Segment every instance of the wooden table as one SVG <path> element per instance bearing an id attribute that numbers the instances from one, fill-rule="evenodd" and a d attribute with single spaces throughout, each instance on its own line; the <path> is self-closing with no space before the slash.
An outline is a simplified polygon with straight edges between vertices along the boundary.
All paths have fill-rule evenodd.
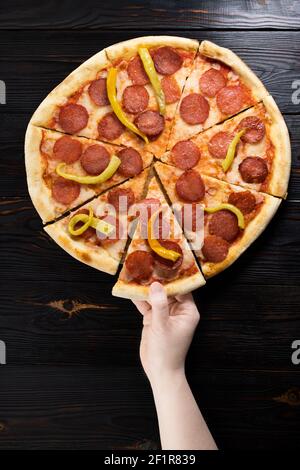
<path id="1" fill-rule="evenodd" d="M 188 358 L 187 373 L 195 395 L 221 448 L 295 448 L 300 442 L 300 367 L 291 363 L 292 341 L 300 338 L 299 240 L 300 200 L 300 105 L 292 102 L 293 82 L 300 85 L 300 7 L 297 1 L 199 1 L 113 1 L 30 1 L 12 0 L 0 11 L 0 79 L 6 82 L 8 104 L 0 106 L 1 268 L 0 337 L 7 345 L 7 365 L 0 365 L 0 448 L 102 449 L 155 448 L 159 446 L 159 436 L 151 391 L 140 365 L 138 351 L 142 320 L 130 301 L 114 298 L 109 294 L 116 279 L 77 262 L 51 241 L 43 231 L 41 222 L 31 203 L 26 186 L 23 149 L 24 133 L 31 114 L 48 92 L 79 64 L 104 47 L 125 39 L 150 34 L 171 34 L 214 41 L 235 51 L 252 67 L 273 95 L 286 119 L 292 138 L 293 161 L 289 195 L 266 231 L 232 267 L 196 292 L 195 298 L 202 312 L 202 319 Z"/>

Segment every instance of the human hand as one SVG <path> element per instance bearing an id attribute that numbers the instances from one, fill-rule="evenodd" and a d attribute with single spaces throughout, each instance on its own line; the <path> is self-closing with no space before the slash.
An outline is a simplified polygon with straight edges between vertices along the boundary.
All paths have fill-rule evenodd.
<path id="1" fill-rule="evenodd" d="M 174 375 L 184 373 L 184 369 L 185 359 L 196 327 L 200 318 L 198 310 L 191 294 L 189 294 L 167 298 L 162 285 L 155 281 L 150 287 L 149 301 L 134 301 L 134 303 L 143 316 L 143 328 L 140 349 L 140 355 L 142 364 L 151 384 L 153 385 L 164 378 L 168 378 Z"/>

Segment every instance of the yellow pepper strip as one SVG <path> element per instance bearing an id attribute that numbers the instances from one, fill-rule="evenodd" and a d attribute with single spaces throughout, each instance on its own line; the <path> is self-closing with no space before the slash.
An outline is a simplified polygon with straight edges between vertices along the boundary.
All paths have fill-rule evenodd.
<path id="1" fill-rule="evenodd" d="M 147 233 L 148 231 L 148 241 L 150 248 L 162 258 L 170 260 L 174 262 L 180 257 L 180 253 L 177 252 L 173 250 L 167 249 L 161 245 L 157 239 L 153 238 L 153 230 L 152 230 L 155 217 L 159 214 L 159 212 L 155 212 L 151 217 L 148 222 Z"/>
<path id="2" fill-rule="evenodd" d="M 154 65 L 151 55 L 146 47 L 141 47 L 137 50 L 143 63 L 145 71 L 153 87 L 161 115 L 165 115 L 166 109 L 165 100 L 165 96 L 161 86 L 161 84 Z"/>
<path id="3" fill-rule="evenodd" d="M 117 170 L 120 164 L 121 164 L 121 160 L 117 156 L 113 155 L 108 165 L 103 172 L 98 175 L 94 176 L 82 176 L 71 174 L 64 172 L 64 169 L 66 165 L 65 163 L 60 163 L 56 168 L 56 173 L 60 176 L 66 179 L 71 180 L 83 184 L 98 184 L 103 183 L 112 177 Z"/>
<path id="4" fill-rule="evenodd" d="M 97 218 L 93 216 L 93 212 L 92 209 L 89 209 L 89 214 L 80 213 L 73 216 L 70 220 L 68 226 L 69 233 L 74 236 L 78 236 L 83 234 L 90 226 L 104 234 L 108 236 L 112 233 L 114 229 L 113 225 L 103 220 Z M 77 229 L 75 227 L 80 222 L 84 224 Z"/>
<path id="5" fill-rule="evenodd" d="M 232 212 L 237 216 L 239 228 L 244 229 L 245 227 L 245 222 L 243 213 L 235 206 L 231 204 L 227 203 L 223 203 L 219 205 L 214 207 L 204 208 L 205 212 L 209 213 L 213 213 L 222 210 L 228 210 Z"/>
<path id="6" fill-rule="evenodd" d="M 142 137 L 146 144 L 150 143 L 149 142 L 147 136 L 143 133 L 127 118 L 122 109 L 120 104 L 117 99 L 116 90 L 117 68 L 111 68 L 108 73 L 107 82 L 107 94 L 112 108 L 115 114 L 122 124 L 134 133 Z"/>
<path id="7" fill-rule="evenodd" d="M 224 172 L 227 172 L 230 167 L 232 164 L 235 155 L 237 144 L 239 143 L 240 139 L 244 133 L 245 133 L 246 129 L 242 129 L 242 130 L 238 132 L 230 143 L 228 147 L 227 153 L 225 158 L 222 163 L 222 167 Z"/>

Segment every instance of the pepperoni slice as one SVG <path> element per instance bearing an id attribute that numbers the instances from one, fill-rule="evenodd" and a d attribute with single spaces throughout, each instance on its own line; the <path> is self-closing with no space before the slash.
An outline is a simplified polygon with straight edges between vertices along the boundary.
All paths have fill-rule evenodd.
<path id="1" fill-rule="evenodd" d="M 149 101 L 149 96 L 148 92 L 144 86 L 138 85 L 133 85 L 126 87 L 123 93 L 122 99 L 122 103 L 125 110 L 129 113 L 135 114 L 139 113 L 143 111 L 147 108 Z"/>
<path id="2" fill-rule="evenodd" d="M 165 97 L 166 104 L 171 104 L 176 102 L 180 99 L 181 91 L 179 86 L 176 80 L 173 76 L 164 76 L 161 81 L 162 90 L 163 90 Z"/>
<path id="3" fill-rule="evenodd" d="M 58 118 L 59 125 L 65 132 L 70 133 L 75 133 L 81 130 L 86 127 L 87 123 L 88 123 L 89 115 L 85 107 L 81 105 L 75 104 L 68 104 L 61 107 Z"/>
<path id="4" fill-rule="evenodd" d="M 69 205 L 75 200 L 76 200 L 80 193 L 80 184 L 76 182 L 64 179 L 65 178 L 56 178 L 52 183 L 52 197 L 58 202 L 64 205 Z"/>
<path id="5" fill-rule="evenodd" d="M 140 250 L 136 250 L 128 255 L 127 260 L 126 258 L 125 265 L 127 270 L 132 278 L 137 281 L 144 281 L 149 279 L 153 271 L 154 263 L 153 256 L 149 253 L 145 251 Z"/>
<path id="6" fill-rule="evenodd" d="M 168 46 L 164 46 L 157 49 L 153 52 L 153 59 L 155 67 L 158 73 L 165 75 L 172 75 L 180 69 L 183 63 L 183 59 L 180 54 L 176 52 L 176 50 Z"/>
<path id="7" fill-rule="evenodd" d="M 229 203 L 234 205 L 235 206 L 243 212 L 243 214 L 249 214 L 255 208 L 256 204 L 256 199 L 254 195 L 249 191 L 241 191 L 239 192 L 232 192 L 229 197 L 228 201 Z"/>
<path id="8" fill-rule="evenodd" d="M 210 106 L 207 100 L 200 94 L 195 93 L 191 93 L 184 98 L 183 99 L 180 105 L 180 114 L 182 119 L 187 123 L 192 125 L 201 124 L 205 122 L 209 115 Z"/>
<path id="9" fill-rule="evenodd" d="M 111 141 L 116 139 L 119 138 L 124 131 L 125 129 L 122 123 L 118 120 L 117 116 L 113 113 L 108 113 L 102 118 L 98 124 L 98 130 L 99 138 L 101 138 L 106 139 Z"/>
<path id="10" fill-rule="evenodd" d="M 176 144 L 172 149 L 171 154 L 171 158 L 174 164 L 179 168 L 185 170 L 189 169 L 195 166 L 198 162 L 201 156 L 200 151 L 195 143 L 191 141 L 181 141 Z"/>
<path id="11" fill-rule="evenodd" d="M 205 186 L 201 177 L 197 171 L 193 170 L 187 170 L 177 180 L 175 188 L 178 195 L 181 199 L 187 202 L 197 202 L 203 199 L 205 192 Z"/>
<path id="12" fill-rule="evenodd" d="M 200 89 L 202 93 L 206 96 L 210 97 L 214 97 L 226 84 L 226 80 L 223 74 L 218 69 L 212 68 L 202 74 L 200 78 Z"/>
<path id="13" fill-rule="evenodd" d="M 159 242 L 164 248 L 169 249 L 175 251 L 180 254 L 177 260 L 174 262 L 170 260 L 160 257 L 157 253 L 153 252 L 153 257 L 155 261 L 155 266 L 159 277 L 170 277 L 174 276 L 182 264 L 183 260 L 183 253 L 181 248 L 178 243 L 170 240 L 159 240 Z"/>
<path id="14" fill-rule="evenodd" d="M 121 163 L 118 169 L 118 173 L 126 177 L 130 177 L 138 175 L 142 171 L 143 167 L 143 162 L 141 156 L 138 151 L 133 148 L 129 147 L 125 148 L 118 152 L 118 156 L 121 160 Z"/>
<path id="15" fill-rule="evenodd" d="M 229 242 L 231 242 L 238 236 L 239 232 L 238 221 L 236 215 L 231 212 L 227 210 L 221 210 L 213 214 L 209 222 L 209 232 L 211 235 L 215 235 L 220 237 Z"/>
<path id="16" fill-rule="evenodd" d="M 247 157 L 240 163 L 239 167 L 239 171 L 244 181 L 248 183 L 260 183 L 264 182 L 268 174 L 268 167 L 264 159 L 260 157 Z"/>
<path id="17" fill-rule="evenodd" d="M 240 86 L 227 86 L 221 89 L 218 93 L 216 97 L 217 106 L 222 113 L 228 115 L 232 115 L 237 113 L 243 108 L 245 98 L 243 90 Z"/>
<path id="18" fill-rule="evenodd" d="M 90 175 L 97 175 L 103 172 L 108 165 L 110 160 L 110 155 L 104 146 L 100 145 L 92 145 L 88 146 L 81 157 L 81 165 L 86 172 Z"/>
<path id="19" fill-rule="evenodd" d="M 109 100 L 107 95 L 106 80 L 105 78 L 99 78 L 99 79 L 92 81 L 88 89 L 88 92 L 90 97 L 94 103 L 98 106 L 104 106 L 109 105 Z"/>
<path id="20" fill-rule="evenodd" d="M 209 152 L 213 157 L 223 159 L 225 158 L 227 153 L 228 147 L 230 143 L 232 140 L 232 135 L 227 132 L 219 132 L 213 136 L 210 140 L 208 144 L 208 148 Z"/>
<path id="21" fill-rule="evenodd" d="M 88 227 L 81 235 L 75 237 L 78 238 L 82 238 L 85 240 L 87 240 L 91 238 L 96 234 L 96 230 L 92 227 Z M 79 210 L 74 214 L 89 214 L 89 210 L 84 208 Z M 83 223 L 80 223 L 76 224 L 76 229 L 81 228 L 79 227 L 83 225 Z"/>
<path id="22" fill-rule="evenodd" d="M 139 130 L 148 136 L 156 136 L 160 134 L 164 129 L 165 124 L 164 117 L 160 115 L 158 111 L 147 110 L 138 115 L 135 120 L 135 123 Z"/>
<path id="23" fill-rule="evenodd" d="M 149 83 L 149 79 L 144 69 L 143 63 L 142 62 L 139 56 L 135 56 L 129 63 L 127 68 L 127 72 L 129 76 L 129 77 L 135 85 L 145 85 Z"/>
<path id="24" fill-rule="evenodd" d="M 229 246 L 230 246 L 228 242 L 222 238 L 214 235 L 209 236 L 205 237 L 204 242 L 202 249 L 203 256 L 205 257 L 206 261 L 212 262 L 216 263 L 224 261 L 227 256 L 229 250 Z"/>
<path id="25" fill-rule="evenodd" d="M 260 142 L 263 138 L 265 134 L 265 126 L 262 120 L 260 119 L 256 116 L 248 116 L 240 121 L 240 122 L 237 129 L 246 129 L 246 131 L 242 137 L 241 138 L 244 142 L 251 143 L 255 143 Z"/>
<path id="26" fill-rule="evenodd" d="M 53 148 L 53 153 L 54 159 L 60 160 L 68 164 L 74 163 L 76 161 L 80 158 L 82 151 L 82 146 L 81 142 L 72 138 L 68 136 L 63 136 L 56 141 Z"/>
<path id="27" fill-rule="evenodd" d="M 112 204 L 115 208 L 117 212 L 123 212 L 127 211 L 130 206 L 135 202 L 135 196 L 133 191 L 129 188 L 116 188 L 109 191 L 107 199 L 109 204 Z"/>

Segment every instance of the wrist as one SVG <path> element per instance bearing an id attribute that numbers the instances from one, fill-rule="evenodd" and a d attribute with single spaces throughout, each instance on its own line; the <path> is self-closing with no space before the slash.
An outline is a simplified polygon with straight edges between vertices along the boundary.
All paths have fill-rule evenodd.
<path id="1" fill-rule="evenodd" d="M 186 381 L 185 371 L 184 366 L 182 368 L 174 370 L 166 370 L 158 374 L 154 374 L 153 376 L 149 377 L 150 384 L 154 394 L 157 392 L 162 392 L 165 390 L 169 391 L 171 386 L 173 388 L 179 386 Z"/>

